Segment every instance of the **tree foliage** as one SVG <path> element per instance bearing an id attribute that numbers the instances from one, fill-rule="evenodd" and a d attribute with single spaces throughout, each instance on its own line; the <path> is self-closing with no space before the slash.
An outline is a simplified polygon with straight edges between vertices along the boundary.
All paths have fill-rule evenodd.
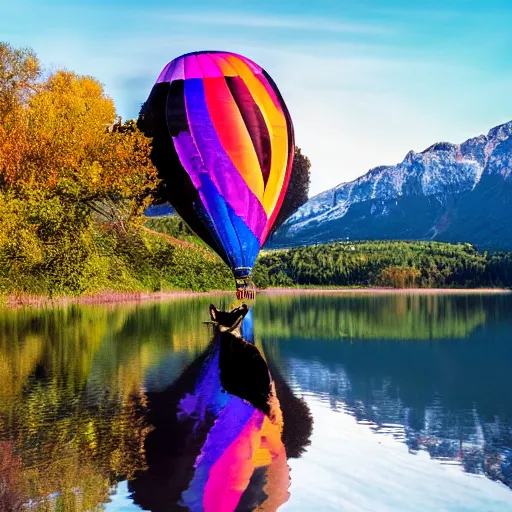
<path id="1" fill-rule="evenodd" d="M 79 294 L 104 288 L 156 290 L 179 287 L 199 288 L 226 287 L 225 271 L 221 263 L 210 258 L 204 268 L 211 267 L 203 274 L 198 268 L 202 263 L 203 253 L 190 247 L 172 246 L 162 238 L 142 231 L 143 213 L 158 182 L 156 171 L 149 158 L 149 141 L 137 128 L 134 121 L 122 122 L 117 116 L 113 100 L 106 95 L 103 86 L 94 78 L 60 70 L 44 75 L 38 59 L 31 50 L 13 48 L 5 43 L 0 46 L 0 291 L 51 294 Z M 172 266 L 165 269 L 161 261 L 166 261 Z"/>
<path id="2" fill-rule="evenodd" d="M 19 84 L 3 87 L 2 104 L 7 106 L 1 119 L 0 146 L 0 172 L 3 192 L 10 191 L 21 197 L 35 191 L 48 197 L 60 197 L 71 202 L 90 203 L 106 199 L 140 201 L 156 185 L 156 171 L 150 163 L 148 141 L 136 128 L 133 122 L 123 126 L 117 117 L 113 101 L 105 93 L 101 84 L 91 77 L 80 76 L 68 71 L 57 71 L 44 80 L 36 81 L 17 76 Z M 28 59 L 32 67 L 39 69 L 39 65 L 31 53 L 26 60 L 10 67 L 21 68 L 23 63 Z M 25 54 L 12 50 L 10 60 L 23 59 Z"/>
<path id="3" fill-rule="evenodd" d="M 31 94 L 36 88 L 41 72 L 40 64 L 36 56 L 32 50 L 27 48 L 17 49 L 6 43 L 0 43 L 0 120 L 4 120 L 5 116 L 25 104 Z"/>
<path id="4" fill-rule="evenodd" d="M 0 389 L 0 508 L 2 512 L 27 510 L 27 502 L 33 512 L 63 511 L 80 512 L 102 510 L 117 481 L 134 478 L 136 472 L 146 469 L 144 440 L 151 427 L 145 419 L 146 398 L 141 389 L 149 371 L 166 358 L 178 355 L 186 361 L 205 349 L 209 340 L 199 319 L 206 313 L 211 299 L 204 298 L 197 301 L 148 304 L 141 310 L 133 304 L 115 308 L 79 307 L 73 305 L 63 308 L 0 310 L 0 374 L 2 378 Z"/>
<path id="5" fill-rule="evenodd" d="M 294 159 L 293 162 L 292 173 L 288 187 L 280 212 L 272 229 L 272 233 L 276 231 L 286 220 L 290 216 L 301 206 L 307 202 L 309 193 L 310 179 L 310 173 L 311 163 L 308 157 L 304 155 L 299 147 L 295 147 Z"/>
<path id="6" fill-rule="evenodd" d="M 418 287 L 429 288 L 456 287 L 455 288 L 490 286 L 512 287 L 512 256 L 508 253 L 494 254 L 478 252 L 471 244 L 451 244 L 435 242 L 405 242 L 374 241 L 370 242 L 345 242 L 264 252 L 258 261 L 258 266 L 262 267 L 268 275 L 269 286 L 313 285 L 318 286 L 380 286 L 402 288 Z"/>

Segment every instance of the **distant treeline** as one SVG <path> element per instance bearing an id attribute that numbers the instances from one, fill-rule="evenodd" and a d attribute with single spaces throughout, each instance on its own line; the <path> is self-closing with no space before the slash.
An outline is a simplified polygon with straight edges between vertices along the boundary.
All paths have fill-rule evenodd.
<path id="1" fill-rule="evenodd" d="M 480 252 L 471 244 L 454 244 L 438 242 L 372 241 L 344 242 L 262 252 L 253 273 L 253 280 L 258 288 L 292 286 L 342 286 L 367 287 L 371 286 L 405 288 L 419 287 L 426 288 L 512 287 L 512 253 L 506 252 L 497 253 Z M 203 244 L 177 215 L 149 219 L 146 224 L 152 230 L 198 245 Z"/>
<path id="2" fill-rule="evenodd" d="M 470 244 L 453 244 L 433 242 L 369 241 L 367 242 L 345 242 L 264 252 L 259 259 L 255 273 L 259 286 L 288 286 L 301 285 L 324 286 L 376 286 L 402 288 L 460 288 L 483 287 L 512 287 L 512 253 L 496 253 L 480 252 Z"/>

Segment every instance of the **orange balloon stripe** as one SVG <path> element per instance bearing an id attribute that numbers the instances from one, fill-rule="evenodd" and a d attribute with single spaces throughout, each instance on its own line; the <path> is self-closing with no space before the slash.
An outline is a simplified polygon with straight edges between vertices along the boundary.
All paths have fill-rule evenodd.
<path id="1" fill-rule="evenodd" d="M 291 176 L 294 158 L 295 148 L 295 140 L 292 127 L 291 126 L 291 119 L 289 118 L 289 114 L 287 114 L 287 118 L 290 124 L 291 136 L 290 138 L 288 162 L 285 174 L 283 185 L 279 194 L 275 209 L 269 219 L 262 234 L 261 239 L 265 240 L 273 226 L 278 215 L 284 200 L 289 184 Z"/>
<path id="2" fill-rule="evenodd" d="M 288 137 L 286 120 L 284 116 L 276 107 L 273 100 L 269 95 L 265 87 L 260 80 L 256 77 L 245 63 L 233 56 L 230 55 L 225 57 L 228 62 L 238 73 L 250 91 L 255 101 L 262 113 L 269 131 L 271 142 L 271 163 L 269 176 L 265 189 L 262 203 L 268 217 L 270 217 L 276 206 L 285 176 L 288 158 Z"/>
<path id="3" fill-rule="evenodd" d="M 277 109 L 282 113 L 283 113 L 282 107 L 276 94 L 271 85 L 268 81 L 265 75 L 261 73 L 261 74 L 256 75 L 256 76 L 262 83 L 265 89 L 269 95 L 272 99 Z"/>
<path id="4" fill-rule="evenodd" d="M 223 75 L 229 77 L 238 76 L 238 73 L 234 67 L 229 64 L 226 60 L 224 60 L 222 56 L 218 54 L 209 54 L 210 58 L 214 61 L 221 71 Z"/>
<path id="5" fill-rule="evenodd" d="M 207 78 L 203 79 L 206 100 L 209 114 L 223 148 L 250 189 L 261 203 L 264 195 L 264 182 L 256 152 L 244 121 L 236 103 L 233 98 L 224 78 Z"/>

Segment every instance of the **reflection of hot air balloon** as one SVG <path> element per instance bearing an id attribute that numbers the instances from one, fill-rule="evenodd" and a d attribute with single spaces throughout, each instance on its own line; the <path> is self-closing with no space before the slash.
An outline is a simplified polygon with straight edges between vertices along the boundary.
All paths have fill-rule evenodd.
<path id="1" fill-rule="evenodd" d="M 163 69 L 141 113 L 139 125 L 146 134 L 154 137 L 152 158 L 164 181 L 169 201 L 177 212 L 202 239 L 219 254 L 232 270 L 239 289 L 244 289 L 260 249 L 265 242 L 280 210 L 290 178 L 294 151 L 293 125 L 285 104 L 273 80 L 262 68 L 245 57 L 227 52 L 205 52 L 184 55 L 172 61 Z"/>
<path id="2" fill-rule="evenodd" d="M 246 304 L 229 311 L 218 311 L 214 306 L 210 306 L 214 337 L 208 349 L 186 368 L 181 376 L 162 392 L 148 392 L 148 421 L 155 427 L 147 436 L 144 446 L 148 464 L 148 472 L 139 472 L 130 485 L 130 491 L 136 504 L 145 509 L 157 512 L 178 509 L 177 503 L 184 509 L 195 511 L 267 510 L 272 512 L 289 499 L 290 474 L 287 462 L 287 450 L 283 441 L 285 423 L 276 384 L 263 355 L 258 348 L 241 337 L 241 323 L 250 311 Z M 283 393 L 291 427 L 294 433 L 301 430 L 300 424 L 308 431 L 307 438 L 288 439 L 294 457 L 300 457 L 301 448 L 297 449 L 297 441 L 302 448 L 308 444 L 312 426 L 312 421 L 308 409 L 301 399 L 296 398 L 288 387 L 288 393 Z"/>

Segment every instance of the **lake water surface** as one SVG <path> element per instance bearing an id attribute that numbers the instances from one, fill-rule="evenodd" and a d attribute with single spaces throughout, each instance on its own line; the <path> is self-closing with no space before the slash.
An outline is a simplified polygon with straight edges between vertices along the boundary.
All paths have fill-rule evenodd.
<path id="1" fill-rule="evenodd" d="M 275 383 L 278 400 L 271 409 L 280 419 L 273 422 L 247 402 L 220 389 L 209 325 L 209 302 L 227 309 L 230 297 L 225 295 L 142 304 L 70 306 L 59 309 L 28 309 L 0 311 L 0 512 L 23 504 L 28 510 L 45 511 L 228 510 L 349 511 L 512 511 L 512 295 L 319 295 L 259 296 L 253 310 L 254 343 L 263 353 Z"/>

